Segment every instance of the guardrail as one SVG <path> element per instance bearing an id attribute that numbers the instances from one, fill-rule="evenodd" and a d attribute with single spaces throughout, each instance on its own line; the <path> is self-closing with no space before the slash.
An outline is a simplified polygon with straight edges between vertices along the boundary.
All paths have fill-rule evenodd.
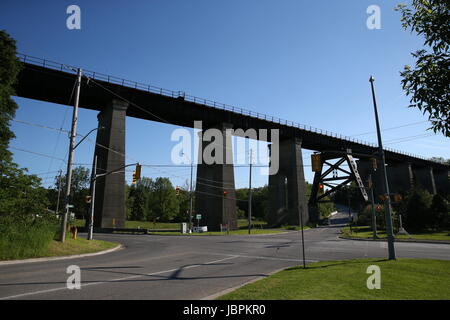
<path id="1" fill-rule="evenodd" d="M 242 108 L 187 94 L 183 91 L 178 91 L 170 90 L 113 76 L 93 71 L 83 69 L 83 74 L 95 80 L 97 80 L 141 90 L 173 98 L 182 98 L 187 101 L 213 108 L 227 111 L 282 125 L 293 127 L 306 131 L 366 146 L 377 148 L 375 143 L 368 142 L 314 127 L 301 124 L 291 121 Z M 18 53 L 17 55 L 20 61 L 52 69 L 76 74 L 77 67 L 70 66 L 49 60 Z M 395 153 L 427 161 L 435 162 L 421 156 L 406 152 L 390 148 L 384 148 L 384 150 Z"/>

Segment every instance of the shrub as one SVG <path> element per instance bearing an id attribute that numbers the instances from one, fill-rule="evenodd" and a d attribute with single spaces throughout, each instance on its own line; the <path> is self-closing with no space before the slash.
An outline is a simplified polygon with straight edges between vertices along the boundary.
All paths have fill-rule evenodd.
<path id="1" fill-rule="evenodd" d="M 424 230 L 431 224 L 430 217 L 430 209 L 432 201 L 432 197 L 428 191 L 417 188 L 415 188 L 407 198 L 406 210 L 406 214 L 404 224 L 407 230 L 416 231 L 420 231 Z"/>
<path id="2" fill-rule="evenodd" d="M 450 229 L 450 218 L 449 203 L 445 198 L 437 194 L 433 196 L 432 202 L 430 208 L 429 227 L 434 229 L 438 229 L 445 230 Z"/>
<path id="3" fill-rule="evenodd" d="M 58 225 L 57 220 L 42 216 L 25 219 L 18 219 L 12 216 L 4 216 L 0 218 L 0 260 L 4 260 L 28 258 L 42 256 L 45 252 L 48 246 L 57 234 Z"/>

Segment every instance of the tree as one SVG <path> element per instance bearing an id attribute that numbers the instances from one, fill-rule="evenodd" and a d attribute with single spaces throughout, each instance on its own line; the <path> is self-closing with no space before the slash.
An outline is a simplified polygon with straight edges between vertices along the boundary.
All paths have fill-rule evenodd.
<path id="1" fill-rule="evenodd" d="M 432 157 L 428 160 L 432 161 L 450 165 L 450 159 L 446 159 L 442 157 Z"/>
<path id="2" fill-rule="evenodd" d="M 148 202 L 149 211 L 150 219 L 158 219 L 165 222 L 171 221 L 177 214 L 179 211 L 179 205 L 177 197 L 174 189 L 172 184 L 168 178 L 158 177 L 155 181 Z"/>
<path id="3" fill-rule="evenodd" d="M 28 175 L 26 169 L 21 169 L 12 160 L 11 153 L 7 150 L 10 140 L 15 137 L 13 132 L 9 129 L 10 121 L 15 115 L 17 104 L 10 98 L 14 93 L 13 85 L 16 81 L 19 72 L 21 68 L 21 64 L 16 55 L 16 49 L 15 42 L 3 29 L 0 33 L 0 216 L 13 216 L 19 219 L 45 214 L 47 203 L 45 195 L 45 190 L 40 187 L 40 179 L 34 175 Z"/>
<path id="4" fill-rule="evenodd" d="M 432 197 L 428 191 L 417 188 L 414 188 L 409 195 L 406 200 L 407 201 L 406 205 L 405 220 L 404 222 L 406 230 L 411 231 L 421 231 L 426 229 L 430 224 L 430 208 L 432 201 Z"/>
<path id="5" fill-rule="evenodd" d="M 90 170 L 81 166 L 79 166 L 74 168 L 72 172 L 71 189 L 71 195 L 70 204 L 74 205 L 74 208 L 72 210 L 77 218 L 83 218 L 85 215 L 87 209 L 86 198 L 89 194 L 90 180 Z M 59 181 L 59 176 L 55 176 L 55 188 L 53 191 L 49 191 L 49 196 L 52 203 L 52 208 L 56 210 L 56 196 L 59 187 L 61 191 L 60 199 L 60 203 L 63 203 L 65 191 L 67 187 L 66 179 L 66 175 L 61 177 L 61 184 Z M 60 205 L 60 209 L 62 208 Z"/>
<path id="6" fill-rule="evenodd" d="M 430 47 L 431 51 L 421 49 L 411 54 L 416 59 L 415 68 L 406 65 L 401 73 L 402 79 L 402 85 L 408 96 L 411 96 L 409 107 L 414 107 L 427 114 L 432 126 L 430 127 L 435 133 L 440 132 L 450 138 L 450 108 L 449 104 L 450 98 L 450 59 L 449 55 L 450 37 L 449 27 L 450 23 L 450 2 L 439 0 L 413 0 L 411 8 L 403 4 L 397 6 L 396 10 L 401 12 L 402 16 L 402 25 L 405 30 L 409 29 L 424 37 L 425 39 L 424 45 Z"/>
<path id="7" fill-rule="evenodd" d="M 450 227 L 450 207 L 448 202 L 445 198 L 438 194 L 433 196 L 433 197 L 430 209 L 430 227 L 440 230 L 448 230 Z"/>
<path id="8" fill-rule="evenodd" d="M 13 86 L 21 68 L 21 65 L 16 56 L 16 50 L 15 41 L 4 31 L 0 29 L 0 161 L 4 161 L 6 160 L 11 161 L 11 154 L 7 149 L 10 140 L 15 137 L 14 133 L 9 129 L 9 121 L 14 118 L 17 105 L 11 98 L 14 93 Z"/>

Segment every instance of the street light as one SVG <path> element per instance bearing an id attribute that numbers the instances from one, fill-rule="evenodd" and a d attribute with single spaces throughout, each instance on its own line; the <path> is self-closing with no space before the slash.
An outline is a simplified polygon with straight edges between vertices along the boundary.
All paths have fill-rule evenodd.
<path id="1" fill-rule="evenodd" d="M 384 179 L 382 186 L 383 190 L 383 193 L 387 195 L 385 198 L 386 216 L 386 230 L 387 234 L 388 246 L 389 260 L 395 260 L 396 258 L 394 243 L 392 220 L 391 205 L 390 201 L 388 181 L 387 176 L 385 160 L 385 156 L 382 144 L 382 142 L 378 114 L 376 101 L 374 87 L 374 83 L 375 79 L 371 76 L 369 80 L 371 84 L 372 95 L 373 99 L 374 110 L 376 123 L 378 142 L 378 155 L 381 159 L 382 164 L 381 168 Z"/>

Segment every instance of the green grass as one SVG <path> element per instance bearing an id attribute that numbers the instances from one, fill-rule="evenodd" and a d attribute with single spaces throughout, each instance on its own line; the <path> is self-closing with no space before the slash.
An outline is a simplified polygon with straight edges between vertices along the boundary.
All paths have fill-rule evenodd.
<path id="1" fill-rule="evenodd" d="M 127 228 L 137 229 L 138 227 L 142 229 L 155 229 L 159 230 L 170 229 L 180 229 L 180 223 L 155 223 L 147 221 L 126 221 L 125 226 Z M 277 229 L 271 229 L 267 228 L 267 222 L 258 220 L 253 221 L 254 229 L 253 227 L 250 234 L 273 234 L 277 233 L 286 232 L 286 230 L 292 230 L 299 231 L 301 227 L 295 226 L 289 226 L 287 225 Z M 229 235 L 248 235 L 248 219 L 238 219 L 238 230 L 230 231 Z M 164 231 L 160 232 L 149 232 L 149 234 L 156 235 L 187 235 L 177 231 Z M 206 232 L 204 233 L 192 233 L 192 235 L 226 235 L 226 232 Z M 83 227 L 85 223 L 84 220 L 78 219 L 71 225 Z M 306 225 L 303 230 L 310 229 Z"/>
<path id="2" fill-rule="evenodd" d="M 72 234 L 68 232 L 66 239 L 64 243 L 55 240 L 51 240 L 46 247 L 39 251 L 33 250 L 29 250 L 22 254 L 12 254 L 7 257 L 3 257 L 2 260 L 25 259 L 32 258 L 49 257 L 62 256 L 82 254 L 99 252 L 105 250 L 116 247 L 119 244 L 100 240 L 88 240 L 79 237 L 75 240 L 71 238 Z"/>
<path id="3" fill-rule="evenodd" d="M 450 261 L 419 259 L 400 259 L 393 261 L 374 259 L 360 259 L 358 260 L 319 262 L 308 265 L 306 269 L 297 267 L 284 270 L 266 278 L 247 285 L 219 298 L 223 300 L 313 300 L 321 299 L 326 300 L 373 300 L 377 299 L 394 300 L 410 300 L 425 299 L 429 300 L 450 299 Z M 381 273 L 381 289 L 368 289 L 366 283 L 369 276 L 366 272 L 369 265 L 376 265 L 380 267 Z"/>
<path id="4" fill-rule="evenodd" d="M 252 229 L 250 234 L 274 234 L 279 233 L 286 232 L 286 230 L 280 229 Z M 213 231 L 214 232 L 193 233 L 190 235 L 199 236 L 212 236 L 227 235 L 226 231 L 222 232 L 218 231 L 217 232 Z M 149 234 L 154 235 L 180 235 L 187 236 L 190 234 L 183 234 L 180 232 L 149 232 Z M 241 230 L 234 230 L 229 232 L 229 235 L 248 235 L 248 230 L 244 229 L 239 229 Z"/>
<path id="5" fill-rule="evenodd" d="M 163 223 L 159 222 L 155 223 L 148 221 L 125 221 L 125 228 L 129 228 L 136 229 L 139 227 L 143 229 L 180 229 L 180 223 L 177 222 L 173 223 L 167 222 L 169 223 Z M 267 223 L 264 221 L 254 220 L 253 223 L 256 229 L 266 228 Z M 248 221 L 245 219 L 238 219 L 238 229 L 245 229 L 248 225 Z M 73 224 L 74 225 L 80 227 L 84 227 L 86 221 L 82 219 L 76 219 Z M 196 224 L 196 220 L 194 218 L 194 224 Z"/>
<path id="6" fill-rule="evenodd" d="M 71 255 L 93 253 L 113 248 L 117 246 L 117 243 L 109 242 L 101 240 L 89 240 L 79 237 L 75 240 L 68 236 L 64 243 L 57 241 L 52 241 L 49 246 L 43 257 L 49 257 Z"/>
<path id="7" fill-rule="evenodd" d="M 442 231 L 440 232 L 432 232 L 414 233 L 410 233 L 410 236 L 404 235 L 395 235 L 395 238 L 400 239 L 405 239 L 428 240 L 445 240 L 450 241 L 450 231 Z M 350 232 L 350 227 L 344 227 L 342 230 L 342 235 L 348 237 L 367 239 L 371 239 L 373 237 L 373 233 L 370 227 L 364 226 L 359 226 L 357 227 L 352 227 L 352 232 Z M 386 231 L 382 230 L 377 232 L 377 236 L 380 238 L 387 238 Z"/>

